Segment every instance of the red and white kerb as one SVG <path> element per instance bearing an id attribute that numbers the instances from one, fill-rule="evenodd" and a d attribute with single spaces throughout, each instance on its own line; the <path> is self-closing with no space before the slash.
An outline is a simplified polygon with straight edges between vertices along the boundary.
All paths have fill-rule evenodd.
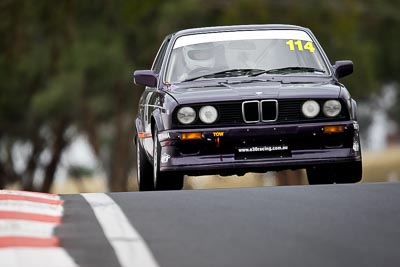
<path id="1" fill-rule="evenodd" d="M 13 267 L 18 266 L 77 266 L 73 260 L 69 256 L 60 246 L 58 237 L 54 236 L 54 230 L 61 222 L 63 211 L 63 205 L 64 201 L 60 199 L 60 195 L 31 192 L 7 190 L 0 190 L 0 251 L 1 265 Z M 57 263 L 52 260 L 57 260 Z"/>

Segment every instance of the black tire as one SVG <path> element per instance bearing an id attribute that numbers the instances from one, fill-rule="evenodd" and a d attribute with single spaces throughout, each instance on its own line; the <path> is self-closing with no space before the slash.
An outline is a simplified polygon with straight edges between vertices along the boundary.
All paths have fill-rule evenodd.
<path id="1" fill-rule="evenodd" d="M 136 140 L 137 162 L 137 177 L 138 187 L 139 191 L 151 191 L 155 190 L 153 180 L 153 166 L 148 160 L 145 154 L 145 152 L 141 146 L 138 139 Z"/>
<path id="2" fill-rule="evenodd" d="M 161 148 L 160 143 L 158 139 L 158 132 L 156 128 L 153 133 L 153 168 L 152 166 L 153 174 L 153 178 L 154 186 L 156 190 L 181 190 L 183 187 L 184 179 L 184 175 L 170 172 L 160 172 Z"/>
<path id="3" fill-rule="evenodd" d="M 363 162 L 359 161 L 358 162 L 354 162 L 348 163 L 338 164 L 337 169 L 337 175 L 335 178 L 335 182 L 338 183 L 356 183 L 360 181 L 361 181 L 362 175 L 362 163 Z"/>
<path id="4" fill-rule="evenodd" d="M 307 175 L 309 184 L 321 184 L 344 183 L 356 183 L 360 181 L 362 177 L 362 165 L 361 160 L 357 162 L 343 163 L 324 165 L 318 166 L 314 166 L 310 168 L 307 168 Z"/>
<path id="5" fill-rule="evenodd" d="M 320 165 L 322 166 L 314 166 L 306 169 L 308 181 L 310 185 L 321 184 L 333 184 L 334 182 L 334 178 L 328 167 L 324 165 Z"/>

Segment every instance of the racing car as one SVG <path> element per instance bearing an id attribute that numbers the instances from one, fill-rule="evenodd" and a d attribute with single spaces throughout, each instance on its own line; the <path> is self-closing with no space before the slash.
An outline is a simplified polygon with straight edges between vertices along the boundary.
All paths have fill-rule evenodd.
<path id="1" fill-rule="evenodd" d="M 215 174 L 226 175 L 285 170 L 306 169 L 309 184 L 344 183 L 354 183 L 360 181 L 362 176 L 362 160 L 357 117 L 357 103 L 339 79 L 353 73 L 353 63 L 349 60 L 337 61 L 332 65 L 312 32 L 308 28 L 292 25 L 277 25 L 273 24 L 211 27 L 181 30 L 165 37 L 150 70 L 138 70 L 134 72 L 134 83 L 145 87 L 139 101 L 137 117 L 135 121 L 136 133 L 135 138 L 137 157 L 137 178 L 140 191 L 155 190 L 182 190 L 185 175 L 198 175 Z"/>

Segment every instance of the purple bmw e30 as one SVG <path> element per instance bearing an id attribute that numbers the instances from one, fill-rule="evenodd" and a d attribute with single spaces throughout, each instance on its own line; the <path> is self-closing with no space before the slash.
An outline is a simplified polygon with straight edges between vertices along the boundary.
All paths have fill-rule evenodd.
<path id="1" fill-rule="evenodd" d="M 185 175 L 219 174 L 224 175 L 306 168 L 309 184 L 332 183 L 352 183 L 360 181 L 362 174 L 362 164 L 356 101 L 352 99 L 347 89 L 337 79 L 353 73 L 353 63 L 347 60 L 336 62 L 332 65 L 310 29 L 289 25 L 248 25 L 200 28 L 183 30 L 167 36 L 161 46 L 150 70 L 138 70 L 133 73 L 135 83 L 146 87 L 140 99 L 136 125 L 137 175 L 139 190 L 182 190 Z"/>

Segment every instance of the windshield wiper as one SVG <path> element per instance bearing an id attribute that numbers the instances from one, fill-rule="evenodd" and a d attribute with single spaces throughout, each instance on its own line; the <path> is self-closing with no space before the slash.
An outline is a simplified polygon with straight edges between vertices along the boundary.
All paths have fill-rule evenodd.
<path id="1" fill-rule="evenodd" d="M 182 82 L 184 82 L 193 81 L 198 79 L 207 78 L 219 78 L 230 77 L 249 76 L 255 76 L 259 74 L 264 72 L 264 70 L 260 69 L 228 69 L 230 70 L 226 70 L 213 73 L 207 74 L 192 78 L 187 79 Z"/>
<path id="2" fill-rule="evenodd" d="M 282 68 L 279 68 L 275 69 L 265 70 L 261 72 L 255 73 L 252 75 L 249 76 L 257 76 L 263 74 L 286 74 L 304 72 L 313 72 L 325 73 L 325 71 L 324 70 L 310 67 L 286 67 Z"/>

